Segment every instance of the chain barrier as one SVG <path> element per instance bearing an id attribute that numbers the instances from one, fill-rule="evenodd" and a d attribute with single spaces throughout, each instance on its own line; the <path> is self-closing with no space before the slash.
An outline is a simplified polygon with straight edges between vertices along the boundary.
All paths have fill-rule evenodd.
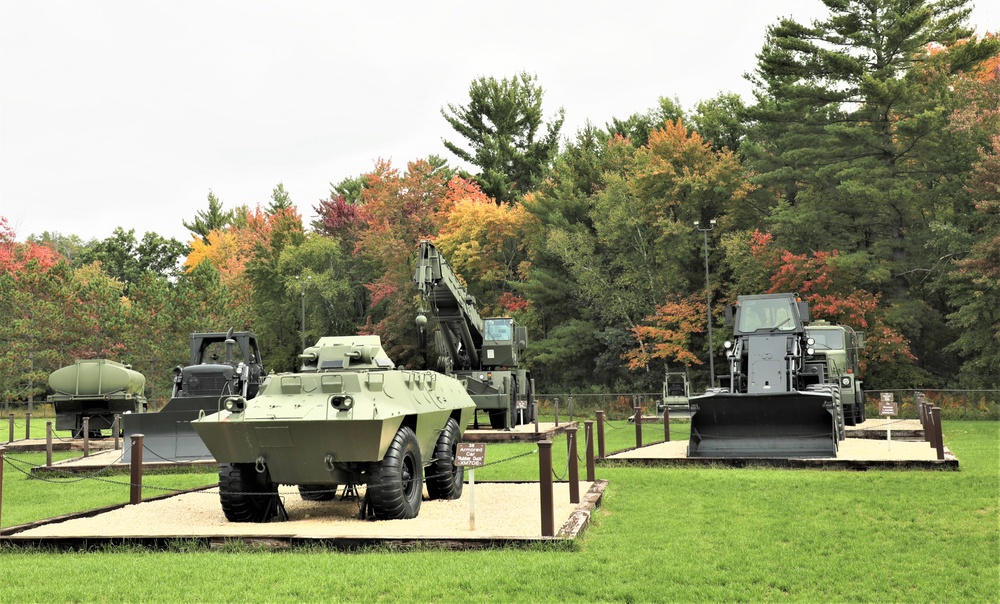
<path id="1" fill-rule="evenodd" d="M 51 467 L 46 467 L 46 471 L 75 477 L 73 479 L 63 478 L 48 478 L 31 474 L 30 469 L 26 470 L 15 464 L 21 464 L 27 468 L 37 467 L 32 463 L 5 455 L 4 461 L 14 469 L 32 479 L 55 484 L 67 484 L 89 480 L 128 487 L 133 486 L 131 482 L 124 482 L 98 476 L 124 460 L 124 452 L 115 461 L 91 473 L 84 475 Z M 534 450 L 485 464 L 481 468 L 505 463 L 512 460 L 530 455 L 536 454 L 538 450 Z M 190 489 L 186 488 L 160 487 L 146 484 L 142 484 L 143 491 L 147 489 L 168 492 L 182 492 Z M 395 486 L 396 482 L 365 483 L 366 491 Z M 264 495 L 259 492 L 243 492 L 227 491 L 228 495 L 243 496 Z M 451 471 L 436 474 L 424 475 L 422 480 L 451 476 Z M 219 495 L 221 491 L 217 488 L 195 491 L 196 494 Z M 336 493 L 340 490 L 338 485 L 337 489 L 313 490 L 312 493 Z M 147 446 L 143 445 L 143 449 L 166 461 L 177 461 L 164 458 L 149 450 Z"/>

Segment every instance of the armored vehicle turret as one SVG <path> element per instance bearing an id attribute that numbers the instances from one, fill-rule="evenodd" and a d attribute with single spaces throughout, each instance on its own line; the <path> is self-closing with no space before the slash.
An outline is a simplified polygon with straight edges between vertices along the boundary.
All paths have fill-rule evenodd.
<path id="1" fill-rule="evenodd" d="M 366 506 L 376 519 L 412 518 L 418 515 L 426 476 L 427 493 L 431 499 L 453 499 L 461 495 L 464 479 L 463 469 L 454 465 L 455 450 L 476 408 L 460 381 L 437 372 L 399 370 L 385 353 L 378 336 L 324 337 L 301 354 L 302 365 L 298 373 L 271 374 L 265 379 L 255 399 L 237 395 L 221 398 L 221 409 L 191 423 L 220 466 L 220 500 L 227 519 L 237 522 L 265 522 L 279 513 L 277 484 L 297 485 L 304 500 L 332 500 L 340 485 L 366 485 Z"/>

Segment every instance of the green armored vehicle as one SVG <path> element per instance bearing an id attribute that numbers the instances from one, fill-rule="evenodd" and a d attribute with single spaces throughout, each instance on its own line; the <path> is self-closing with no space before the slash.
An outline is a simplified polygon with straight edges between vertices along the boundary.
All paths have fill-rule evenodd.
<path id="1" fill-rule="evenodd" d="M 112 429 L 115 414 L 142 413 L 147 409 L 147 401 L 144 396 L 145 378 L 141 373 L 131 370 L 131 366 L 104 359 L 76 360 L 74 364 L 59 369 L 50 374 L 49 385 L 56 393 L 47 397 L 47 402 L 52 403 L 56 413 L 55 429 L 72 431 L 74 438 L 83 437 L 83 418 L 88 418 L 88 436 L 101 438 L 103 429 Z"/>
<path id="2" fill-rule="evenodd" d="M 279 513 L 278 484 L 297 485 L 304 500 L 333 500 L 340 485 L 366 485 L 365 508 L 377 519 L 414 518 L 420 510 L 425 475 L 428 495 L 433 499 L 459 498 L 464 482 L 463 468 L 454 465 L 455 450 L 476 407 L 460 381 L 433 371 L 397 370 L 382 348 L 378 336 L 324 337 L 303 352 L 300 372 L 268 375 L 254 399 L 236 395 L 222 398 L 223 409 L 195 420 L 191 424 L 220 465 L 220 500 L 227 519 L 236 522 L 265 522 Z"/>

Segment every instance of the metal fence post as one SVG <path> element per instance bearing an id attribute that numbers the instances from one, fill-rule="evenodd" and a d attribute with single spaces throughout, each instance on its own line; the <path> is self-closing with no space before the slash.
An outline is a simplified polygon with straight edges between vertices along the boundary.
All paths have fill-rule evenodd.
<path id="1" fill-rule="evenodd" d="M 130 486 L 130 504 L 137 504 L 141 502 L 142 498 L 142 472 L 143 434 L 133 434 L 131 438 Z"/>
<path id="2" fill-rule="evenodd" d="M 587 480 L 591 482 L 595 481 L 595 461 L 594 456 L 593 427 L 594 421 L 588 420 L 584 422 L 585 424 L 585 435 L 586 441 L 585 445 L 586 455 L 586 464 Z"/>
<path id="3" fill-rule="evenodd" d="M 90 452 L 89 431 L 89 417 L 84 417 L 82 419 L 83 453 L 83 457 L 89 457 Z"/>
<path id="4" fill-rule="evenodd" d="M 663 422 L 664 428 L 664 442 L 670 442 L 671 438 L 670 433 L 670 415 L 669 408 L 664 404 Z"/>
<path id="5" fill-rule="evenodd" d="M 640 448 L 643 446 L 642 437 L 642 424 L 641 405 L 636 407 L 634 416 L 636 448 Z"/>
<path id="6" fill-rule="evenodd" d="M 14 431 L 15 427 L 14 414 L 10 412 L 9 417 L 9 438 L 8 442 L 10 443 L 14 442 Z"/>
<path id="7" fill-rule="evenodd" d="M 5 462 L 5 447 L 0 446 L 0 527 L 2 527 L 2 510 L 3 488 L 3 474 Z M 2 528 L 0 528 L 0 533 L 2 533 Z"/>
<path id="8" fill-rule="evenodd" d="M 940 407 L 934 406 L 931 410 L 933 416 L 934 426 L 934 438 L 937 455 L 937 460 L 944 460 L 943 433 L 941 424 Z"/>
<path id="9" fill-rule="evenodd" d="M 597 431 L 598 455 L 598 459 L 605 459 L 605 444 L 604 421 L 604 411 L 601 410 L 596 411 Z"/>
<path id="10" fill-rule="evenodd" d="M 537 400 L 532 402 L 533 408 L 533 412 L 535 432 L 537 435 L 539 432 L 539 427 L 538 408 L 538 404 Z"/>
<path id="11" fill-rule="evenodd" d="M 25 414 L 25 440 L 30 440 L 30 427 L 31 413 L 30 411 Z"/>
<path id="12" fill-rule="evenodd" d="M 577 437 L 578 431 L 578 427 L 568 427 L 567 431 L 569 446 L 569 463 L 568 467 L 569 495 L 571 503 L 579 503 L 580 499 L 579 486 L 579 475 L 578 452 Z"/>
<path id="13" fill-rule="evenodd" d="M 554 408 L 555 426 L 558 427 L 559 425 L 559 399 L 557 396 L 554 400 Z"/>
<path id="14" fill-rule="evenodd" d="M 53 440 L 52 438 L 53 430 L 51 421 L 46 421 L 46 467 L 52 467 L 53 447 Z"/>
<path id="15" fill-rule="evenodd" d="M 115 414 L 112 429 L 114 437 L 114 450 L 120 450 L 120 434 L 121 414 Z"/>
<path id="16" fill-rule="evenodd" d="M 540 508 L 541 516 L 541 528 L 542 536 L 554 537 L 554 510 L 552 464 L 552 442 L 547 440 L 538 441 L 539 461 Z"/>

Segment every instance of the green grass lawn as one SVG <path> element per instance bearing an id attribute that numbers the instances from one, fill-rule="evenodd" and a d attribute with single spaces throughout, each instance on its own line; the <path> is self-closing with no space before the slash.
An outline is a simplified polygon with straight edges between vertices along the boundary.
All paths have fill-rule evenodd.
<path id="1" fill-rule="evenodd" d="M 945 442 L 960 459 L 961 471 L 867 471 L 700 468 L 598 468 L 598 477 L 611 481 L 590 529 L 572 547 L 460 552 L 426 549 L 402 552 L 375 550 L 353 554 L 313 549 L 270 553 L 237 546 L 214 552 L 180 544 L 175 551 L 155 552 L 131 548 L 85 553 L 55 553 L 9 549 L 0 552 L 0 601 L 438 601 L 618 601 L 898 601 L 997 602 L 1000 591 L 1000 422 L 955 422 L 945 422 Z M 4 473 L 3 525 L 128 500 L 128 487 L 82 481 L 59 484 L 30 480 L 7 467 Z M 487 466 L 476 471 L 476 481 L 537 478 L 537 457 L 531 444 L 488 445 Z M 147 476 L 161 486 L 183 488 L 213 481 L 212 474 Z M 618 421 L 607 433 L 609 452 L 634 445 L 634 427 Z M 553 448 L 557 474 L 566 468 L 565 439 L 560 437 Z M 662 440 L 662 426 L 646 425 L 644 442 Z M 682 423 L 673 429 L 675 438 L 687 438 Z"/>

